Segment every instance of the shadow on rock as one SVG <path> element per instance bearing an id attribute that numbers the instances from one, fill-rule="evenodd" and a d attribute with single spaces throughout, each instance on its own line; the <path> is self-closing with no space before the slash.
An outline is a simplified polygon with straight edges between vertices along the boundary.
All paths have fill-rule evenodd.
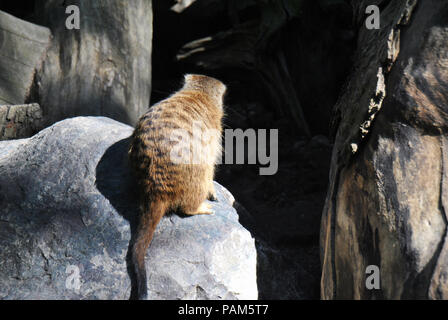
<path id="1" fill-rule="evenodd" d="M 136 231 L 139 210 L 138 205 L 138 197 L 136 191 L 136 183 L 131 169 L 128 162 L 127 154 L 131 137 L 128 137 L 117 142 L 108 148 L 98 163 L 96 170 L 96 186 L 103 196 L 108 199 L 111 204 L 119 214 L 129 222 L 131 233 L 131 239 L 129 243 L 128 250 L 126 257 L 127 269 L 131 279 L 131 299 L 135 298 L 136 286 L 136 278 L 132 267 L 131 252 L 131 245 L 133 242 Z"/>

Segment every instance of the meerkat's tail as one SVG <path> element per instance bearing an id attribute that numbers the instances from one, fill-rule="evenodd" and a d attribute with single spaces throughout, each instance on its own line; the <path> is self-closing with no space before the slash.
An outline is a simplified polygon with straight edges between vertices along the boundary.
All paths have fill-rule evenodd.
<path id="1" fill-rule="evenodd" d="M 136 288 L 136 293 L 131 295 L 131 298 L 136 298 L 140 300 L 147 300 L 147 281 L 145 263 L 145 257 L 147 249 L 152 240 L 156 228 L 160 220 L 167 210 L 167 203 L 163 201 L 158 200 L 143 205 L 143 209 L 137 227 L 136 235 L 132 247 L 132 263 L 135 274 L 137 287 Z"/>

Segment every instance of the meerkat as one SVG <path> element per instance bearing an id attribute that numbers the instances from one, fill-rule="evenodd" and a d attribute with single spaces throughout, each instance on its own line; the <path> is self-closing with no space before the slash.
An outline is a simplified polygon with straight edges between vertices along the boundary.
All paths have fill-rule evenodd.
<path id="1" fill-rule="evenodd" d="M 145 264 L 145 256 L 157 226 L 162 217 L 169 211 L 179 211 L 187 215 L 212 214 L 211 206 L 204 200 L 217 200 L 213 183 L 215 166 L 221 154 L 221 143 L 223 108 L 223 98 L 227 88 L 221 81 L 207 76 L 190 74 L 185 76 L 184 84 L 182 88 L 166 99 L 156 104 L 139 119 L 132 136 L 129 151 L 130 164 L 135 173 L 140 199 L 140 215 L 134 240 L 131 247 L 132 264 L 134 268 L 137 285 L 136 294 L 136 299 L 147 299 L 147 282 Z M 199 127 L 206 131 L 218 133 L 209 135 L 205 146 L 202 138 L 193 137 L 192 142 L 200 145 L 206 151 L 201 153 L 200 161 L 178 161 L 192 158 L 184 157 L 178 158 L 173 151 L 175 147 L 176 135 L 183 132 L 189 137 L 193 136 L 194 126 Z M 189 144 L 182 143 L 179 150 L 186 151 L 186 155 L 193 155 Z"/>

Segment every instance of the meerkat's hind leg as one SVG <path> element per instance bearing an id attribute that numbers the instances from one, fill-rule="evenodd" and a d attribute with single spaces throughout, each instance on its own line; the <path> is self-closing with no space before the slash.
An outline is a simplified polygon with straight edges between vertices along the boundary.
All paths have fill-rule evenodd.
<path id="1" fill-rule="evenodd" d="M 190 215 L 208 214 L 209 215 L 213 214 L 213 211 L 211 205 L 205 201 L 203 202 L 202 202 L 196 210 L 185 210 L 185 214 Z"/>

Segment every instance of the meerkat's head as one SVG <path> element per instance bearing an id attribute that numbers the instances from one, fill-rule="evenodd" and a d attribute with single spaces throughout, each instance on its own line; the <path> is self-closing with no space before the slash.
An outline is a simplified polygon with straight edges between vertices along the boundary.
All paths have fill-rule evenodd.
<path id="1" fill-rule="evenodd" d="M 218 101 L 222 103 L 223 97 L 226 91 L 227 87 L 220 81 L 214 78 L 207 76 L 203 75 L 191 74 L 186 74 L 185 77 L 185 81 L 183 89 L 192 90 L 197 90 L 202 91 L 214 98 Z"/>

